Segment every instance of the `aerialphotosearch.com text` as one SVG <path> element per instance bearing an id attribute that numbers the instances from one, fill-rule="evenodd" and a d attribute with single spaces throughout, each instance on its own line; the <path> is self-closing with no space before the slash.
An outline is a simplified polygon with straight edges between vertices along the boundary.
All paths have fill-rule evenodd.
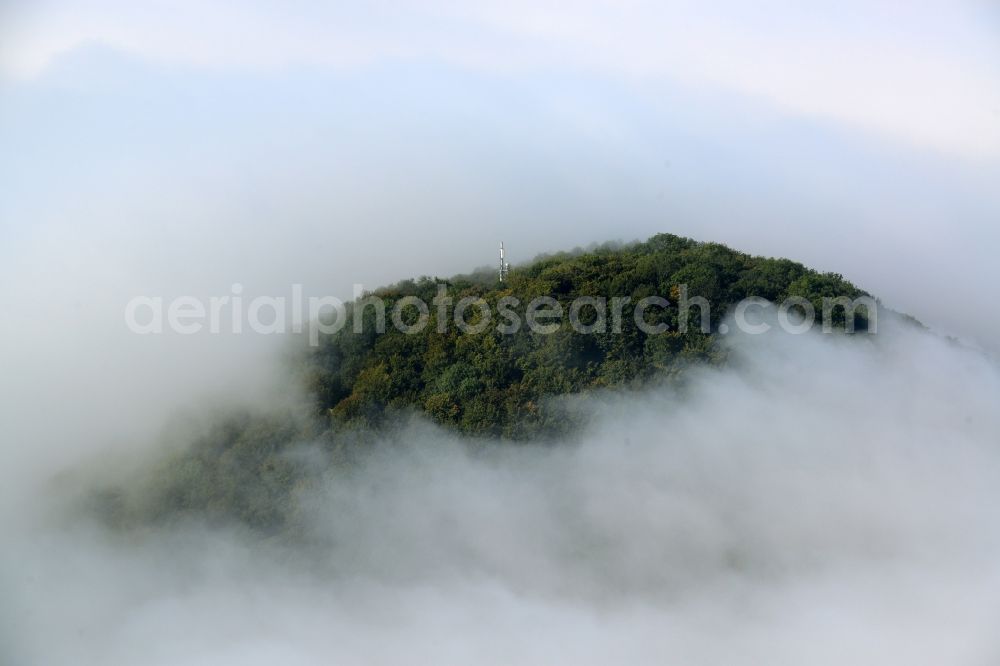
<path id="1" fill-rule="evenodd" d="M 508 294 L 491 303 L 481 297 L 467 296 L 456 300 L 442 283 L 430 303 L 414 295 L 391 299 L 365 292 L 362 285 L 354 284 L 354 300 L 348 304 L 335 296 L 304 296 L 302 285 L 294 283 L 289 297 L 260 295 L 246 299 L 241 284 L 235 283 L 227 295 L 207 297 L 181 296 L 167 300 L 159 296 L 136 296 L 125 305 L 124 318 L 129 331 L 145 336 L 169 332 L 182 335 L 254 332 L 263 335 L 307 333 L 310 346 L 317 346 L 321 335 L 335 334 L 347 327 L 349 332 L 362 334 L 367 326 L 374 326 L 375 333 L 384 333 L 389 324 L 403 334 L 421 334 L 431 323 L 433 313 L 435 331 L 446 334 L 452 325 L 463 334 L 476 335 L 492 329 L 501 334 L 515 334 L 524 327 L 541 335 L 556 333 L 567 321 L 572 330 L 581 334 L 621 333 L 627 320 L 648 336 L 665 333 L 671 329 L 662 314 L 672 308 L 676 311 L 676 328 L 683 333 L 691 326 L 692 317 L 703 333 L 712 333 L 711 304 L 707 298 L 688 294 L 687 285 L 677 285 L 675 303 L 662 296 L 650 296 L 635 300 L 629 297 L 579 296 L 566 303 L 546 294 L 526 300 Z M 842 329 L 853 332 L 856 313 L 865 312 L 868 333 L 877 333 L 877 302 L 869 296 L 822 298 L 821 312 L 805 297 L 792 296 L 777 304 L 760 297 L 746 297 L 731 307 L 733 324 L 743 333 L 760 335 L 773 327 L 763 319 L 766 313 L 775 309 L 777 325 L 786 333 L 799 334 L 812 330 L 818 320 L 824 332 L 833 332 L 835 313 L 841 313 Z M 716 330 L 723 335 L 729 333 L 729 324 L 720 324 Z"/>

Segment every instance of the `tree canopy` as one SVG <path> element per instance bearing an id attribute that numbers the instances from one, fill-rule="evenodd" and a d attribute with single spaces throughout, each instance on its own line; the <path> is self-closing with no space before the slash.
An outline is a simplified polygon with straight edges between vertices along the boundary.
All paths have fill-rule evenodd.
<path id="1" fill-rule="evenodd" d="M 358 301 L 347 305 L 343 329 L 319 336 L 316 347 L 305 346 L 297 358 L 311 402 L 306 415 L 240 413 L 221 416 L 217 425 L 162 460 L 141 484 L 141 493 L 112 490 L 100 495 L 104 512 L 120 523 L 157 521 L 186 516 L 234 518 L 257 529 L 282 530 L 296 523 L 296 493 L 320 472 L 314 458 L 291 455 L 301 443 L 320 446 L 328 463 L 344 464 L 390 430 L 394 414 L 418 413 L 449 429 L 484 440 L 539 441 L 565 434 L 580 425 L 585 415 L 568 409 L 566 397 L 599 389 L 639 387 L 656 381 L 679 382 L 690 365 L 725 363 L 725 347 L 718 343 L 718 324 L 735 303 L 751 295 L 777 302 L 791 296 L 805 298 L 821 313 L 823 297 L 866 295 L 839 275 L 818 273 L 790 260 L 751 256 L 714 243 L 705 243 L 661 233 L 640 244 L 598 246 L 589 250 L 544 256 L 512 270 L 506 280 L 487 270 L 446 279 L 423 277 L 382 288 L 370 294 L 385 303 L 387 321 L 396 302 L 416 297 L 429 305 L 425 325 L 418 333 L 404 333 L 388 322 L 383 333 L 377 331 L 378 308 Z M 579 309 L 580 321 L 594 329 L 582 334 L 565 318 L 547 320 L 554 331 L 540 334 L 524 324 L 527 304 L 537 297 L 550 297 L 566 311 L 576 298 L 631 299 L 617 326 L 611 325 L 612 312 L 605 311 L 604 331 L 597 325 L 601 315 L 593 303 Z M 515 333 L 498 331 L 499 317 L 478 333 L 463 332 L 453 323 L 454 305 L 464 298 L 474 299 L 496 315 L 504 299 L 523 324 Z M 665 324 L 667 329 L 653 335 L 634 320 L 631 307 L 646 297 L 661 297 L 675 306 L 686 296 L 705 298 L 710 306 L 709 330 L 700 327 L 700 308 L 692 308 L 683 322 L 680 307 L 648 308 L 643 319 L 650 326 Z M 417 308 L 401 308 L 400 320 L 408 326 L 417 324 Z M 485 315 L 478 305 L 467 309 L 465 320 L 472 327 Z M 453 306 L 442 311 L 435 301 L 442 284 Z M 864 315 L 855 314 L 856 322 L 864 329 Z M 355 318 L 364 326 L 355 333 Z"/>

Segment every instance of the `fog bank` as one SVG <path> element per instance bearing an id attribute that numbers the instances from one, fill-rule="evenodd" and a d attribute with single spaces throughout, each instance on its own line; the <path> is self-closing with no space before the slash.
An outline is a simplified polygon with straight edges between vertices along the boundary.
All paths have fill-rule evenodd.
<path id="1" fill-rule="evenodd" d="M 690 664 L 986 664 L 1000 657 L 994 621 L 1000 608 L 999 417 L 1000 374 L 982 355 L 886 320 L 877 336 L 771 335 L 735 338 L 732 367 L 700 372 L 682 396 L 661 391 L 594 396 L 595 424 L 579 438 L 553 447 L 474 447 L 419 420 L 381 448 L 351 477 L 335 476 L 308 495 L 310 544 L 292 547 L 257 537 L 193 527 L 114 535 L 87 523 L 67 524 L 58 510 L 8 526 L 1 560 L 5 663 L 30 664 L 531 664 L 685 663 Z"/>

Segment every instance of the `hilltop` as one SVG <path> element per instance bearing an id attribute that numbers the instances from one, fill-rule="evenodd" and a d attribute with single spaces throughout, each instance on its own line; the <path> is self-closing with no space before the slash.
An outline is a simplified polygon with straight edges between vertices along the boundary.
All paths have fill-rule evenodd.
<path id="1" fill-rule="evenodd" d="M 584 422 L 587 414 L 571 408 L 565 397 L 602 389 L 629 389 L 657 382 L 679 383 L 691 365 L 726 363 L 726 350 L 719 342 L 721 321 L 742 298 L 757 297 L 776 302 L 795 296 L 822 312 L 825 298 L 868 296 L 838 274 L 816 272 L 794 261 L 749 255 L 718 244 L 661 234 L 641 243 L 599 246 L 590 250 L 545 256 L 513 269 L 503 282 L 495 271 L 482 271 L 446 279 L 424 277 L 381 288 L 346 306 L 339 331 L 319 335 L 297 354 L 298 369 L 310 401 L 298 412 L 221 414 L 214 426 L 159 462 L 144 479 L 99 494 L 100 508 L 113 523 L 124 525 L 190 516 L 212 519 L 232 518 L 258 529 L 281 530 L 295 524 L 296 493 L 330 465 L 348 465 L 374 441 L 390 432 L 399 415 L 418 414 L 446 428 L 487 442 L 548 440 L 571 432 Z M 530 326 L 529 303 L 542 297 L 550 316 Z M 306 444 L 321 449 L 323 462 L 289 453 Z M 853 314 L 853 327 L 863 330 L 867 323 L 863 310 Z M 468 307 L 457 323 L 454 310 L 463 298 Z M 844 310 L 836 310 L 833 322 L 844 328 Z M 649 306 L 636 318 L 633 307 L 644 300 Z M 575 309 L 579 317 L 575 322 L 564 316 Z M 711 306 L 683 308 L 685 302 Z M 561 319 L 550 314 L 561 308 Z"/>

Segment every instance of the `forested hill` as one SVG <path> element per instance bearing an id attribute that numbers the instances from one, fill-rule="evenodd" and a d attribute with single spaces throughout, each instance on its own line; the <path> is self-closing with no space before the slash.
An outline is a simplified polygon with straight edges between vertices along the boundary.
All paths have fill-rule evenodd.
<path id="1" fill-rule="evenodd" d="M 789 296 L 805 297 L 821 313 L 823 297 L 857 297 L 865 294 L 838 275 L 818 273 L 790 260 L 755 257 L 718 245 L 662 234 L 641 243 L 547 256 L 513 268 L 504 282 L 494 270 L 446 279 L 421 278 L 380 289 L 370 295 L 385 305 L 386 327 L 378 332 L 378 307 L 347 304 L 341 330 L 314 338 L 315 345 L 304 344 L 298 357 L 311 401 L 301 412 L 219 414 L 214 426 L 165 457 L 144 478 L 98 493 L 100 510 L 113 524 L 144 524 L 183 517 L 234 519 L 258 529 L 282 531 L 295 522 L 297 491 L 331 465 L 347 465 L 376 440 L 392 434 L 393 415 L 417 413 L 455 431 L 483 439 L 544 440 L 578 428 L 585 414 L 568 408 L 564 396 L 610 387 L 636 387 L 654 381 L 678 381 L 692 363 L 725 363 L 725 350 L 717 343 L 719 323 L 733 304 L 751 295 L 779 302 Z M 563 308 L 563 317 L 543 320 L 549 332 L 540 332 L 525 324 L 527 304 L 539 297 L 550 297 Z M 699 307 L 688 311 L 688 327 L 678 318 L 683 285 L 689 298 L 702 297 L 711 305 L 710 329 L 702 331 Z M 577 297 L 608 301 L 603 328 L 595 305 L 579 309 L 580 323 L 588 332 L 576 331 L 566 314 Z M 463 318 L 468 325 L 479 329 L 487 309 L 492 319 L 481 332 L 461 331 L 454 321 L 454 306 L 465 297 L 476 301 Z M 642 319 L 647 328 L 665 323 L 663 332 L 645 332 L 634 318 L 633 306 L 647 297 L 664 297 L 671 306 L 649 306 Z M 612 299 L 630 299 L 617 323 L 613 322 Z M 410 331 L 402 332 L 392 321 L 393 310 L 403 298 L 411 304 L 398 310 L 396 319 Z M 318 447 L 326 456 L 289 455 L 303 447 Z M 523 322 L 517 331 L 497 330 L 513 316 Z M 414 297 L 428 305 L 422 329 Z M 442 310 L 438 298 L 441 289 L 452 304 Z M 865 327 L 863 312 L 853 318 L 857 327 Z M 843 311 L 834 321 L 843 327 Z"/>
<path id="2" fill-rule="evenodd" d="M 691 362 L 720 362 L 723 354 L 714 341 L 718 325 L 733 304 L 751 295 L 779 302 L 790 296 L 806 297 L 821 314 L 823 297 L 856 297 L 864 293 L 837 274 L 819 274 L 794 261 L 751 256 L 714 243 L 703 243 L 663 233 L 644 242 L 623 247 L 606 246 L 582 253 L 553 255 L 513 269 L 505 282 L 493 271 L 443 280 L 428 278 L 407 281 L 373 292 L 385 305 L 389 320 L 394 302 L 413 296 L 428 304 L 428 321 L 420 332 L 404 334 L 388 322 L 385 334 L 377 334 L 377 309 L 370 305 L 363 310 L 362 335 L 354 332 L 355 307 L 350 308 L 348 323 L 338 334 L 321 337 L 319 347 L 308 355 L 309 383 L 320 410 L 336 423 L 378 424 L 387 409 L 415 408 L 440 423 L 467 433 L 523 439 L 551 432 L 567 425 L 563 415 L 545 410 L 544 397 L 575 393 L 595 388 L 638 383 L 681 370 Z M 539 334 L 524 324 L 515 334 L 496 330 L 506 322 L 497 316 L 501 299 L 518 299 L 511 309 L 525 323 L 527 305 L 538 296 L 551 296 L 559 302 L 564 316 L 556 332 Z M 454 305 L 464 298 L 482 299 L 486 305 L 468 307 L 464 320 L 472 326 L 479 325 L 482 307 L 493 314 L 488 327 L 478 335 L 462 332 L 454 324 Z M 711 333 L 702 332 L 700 308 L 689 307 L 687 331 L 678 320 L 684 287 L 689 298 L 704 297 L 711 305 Z M 652 334 L 642 331 L 634 319 L 634 306 L 652 295 L 668 299 L 670 307 L 649 306 L 642 319 L 651 325 L 666 324 L 665 332 Z M 579 330 L 598 322 L 598 305 L 583 305 L 578 311 L 581 325 L 574 329 L 568 317 L 572 302 L 579 297 L 604 299 L 604 325 L 586 333 Z M 419 312 L 414 306 L 399 308 L 403 323 L 416 325 Z M 443 311 L 433 303 L 444 284 L 452 306 Z M 615 327 L 611 299 L 629 299 Z M 837 310 L 834 321 L 843 328 L 843 311 Z M 858 326 L 864 328 L 864 310 L 860 310 Z"/>

